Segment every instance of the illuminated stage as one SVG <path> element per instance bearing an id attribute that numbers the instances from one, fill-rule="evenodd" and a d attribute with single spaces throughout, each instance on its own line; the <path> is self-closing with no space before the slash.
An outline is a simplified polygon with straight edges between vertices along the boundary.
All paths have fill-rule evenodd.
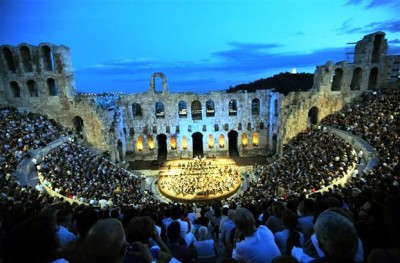
<path id="1" fill-rule="evenodd" d="M 234 160 L 228 158 L 208 159 L 181 160 L 174 160 L 165 162 L 162 169 L 159 172 L 157 184 L 157 188 L 160 193 L 169 199 L 179 202 L 208 201 L 208 200 L 223 199 L 231 196 L 239 190 L 242 182 L 241 178 L 241 174 Z"/>

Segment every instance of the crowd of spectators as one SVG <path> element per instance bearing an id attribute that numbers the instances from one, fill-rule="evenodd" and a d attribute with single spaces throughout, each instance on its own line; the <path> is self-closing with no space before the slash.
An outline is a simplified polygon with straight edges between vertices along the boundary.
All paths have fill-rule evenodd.
<path id="1" fill-rule="evenodd" d="M 321 121 L 321 128 L 301 133 L 286 146 L 284 156 L 272 164 L 256 166 L 256 179 L 249 190 L 235 199 L 213 202 L 207 205 L 199 204 L 188 204 L 184 205 L 159 203 L 140 188 L 140 178 L 122 172 L 117 166 L 92 154 L 82 146 L 72 141 L 56 149 L 45 158 L 39 167 L 47 185 L 60 194 L 87 202 L 91 205 L 71 204 L 38 191 L 34 187 L 22 186 L 6 176 L 6 172 L 20 161 L 7 145 L 20 145 L 8 141 L 8 136 L 2 133 L 2 158 L 10 162 L 9 156 L 14 156 L 14 165 L 6 166 L 2 159 L 1 240 L 1 259 L 5 262 L 152 262 L 156 259 L 160 262 L 193 262 L 205 259 L 209 262 L 238 262 L 400 262 L 400 200 L 399 196 L 400 154 L 400 91 L 394 89 L 365 94 L 339 112 Z M 326 193 L 314 193 L 320 188 L 333 184 L 355 166 L 357 158 L 354 147 L 326 131 L 323 126 L 331 126 L 348 131 L 363 139 L 376 149 L 379 155 L 379 164 L 372 169 L 355 174 L 345 186 L 333 185 Z M 57 233 L 63 228 L 72 234 L 67 242 Z M 202 220 L 189 212 L 203 206 Z M 199 242 L 210 239 L 214 242 L 202 242 L 207 248 L 207 253 L 199 248 Z M 18 114 L 15 109 L 3 108 L 3 112 Z M 56 134 L 49 141 L 57 139 Z M 212 243 L 215 250 L 209 250 Z"/>
<path id="2" fill-rule="evenodd" d="M 120 206 L 124 204 L 135 205 L 144 204 L 153 199 L 151 195 L 144 191 L 142 185 L 142 178 L 121 168 L 103 157 L 93 153 L 91 150 L 73 140 L 71 140 L 58 147 L 45 156 L 38 167 L 39 174 L 43 181 L 43 184 L 47 186 L 57 193 L 72 199 L 91 204 L 103 208 L 107 207 Z"/>

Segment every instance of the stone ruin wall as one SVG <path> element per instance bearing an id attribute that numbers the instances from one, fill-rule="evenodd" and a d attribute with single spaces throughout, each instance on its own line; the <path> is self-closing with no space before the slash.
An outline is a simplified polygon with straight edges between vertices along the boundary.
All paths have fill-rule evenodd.
<path id="1" fill-rule="evenodd" d="M 126 138 L 121 141 L 127 141 L 126 149 L 133 154 L 134 159 L 152 160 L 157 159 L 158 151 L 157 135 L 166 135 L 167 150 L 168 152 L 167 159 L 188 158 L 193 158 L 193 144 L 192 135 L 198 132 L 202 134 L 203 151 L 205 156 L 229 156 L 229 131 L 237 131 L 237 150 L 241 156 L 266 155 L 268 151 L 268 138 L 270 133 L 269 128 L 270 102 L 273 92 L 269 90 L 262 90 L 252 93 L 243 92 L 237 93 L 214 92 L 205 94 L 198 94 L 189 92 L 179 93 L 169 93 L 165 75 L 156 72 L 150 80 L 150 92 L 131 94 L 122 98 L 121 105 L 123 112 L 123 121 Z M 191 105 L 192 101 L 199 101 L 201 105 L 201 119 L 192 120 Z M 206 116 L 206 103 L 209 99 L 214 101 L 215 109 L 214 117 Z M 156 102 L 163 102 L 165 111 L 165 118 L 156 118 Z M 229 103 L 232 99 L 237 101 L 237 116 L 229 116 Z M 179 101 L 187 102 L 187 117 L 179 117 Z M 132 109 L 133 102 L 140 104 L 142 111 L 142 116 L 135 118 Z M 160 92 L 155 90 L 154 83 L 154 77 L 163 77 L 163 86 Z M 260 99 L 259 114 L 252 114 L 252 99 Z M 258 133 L 258 145 L 253 145 L 252 136 L 254 132 Z M 243 133 L 247 134 L 248 145 L 243 145 L 242 138 Z M 219 147 L 219 138 L 222 134 L 224 138 L 224 147 Z M 209 148 L 209 138 L 212 134 L 214 146 Z M 172 137 L 176 137 L 176 150 L 171 144 Z M 184 138 L 186 138 L 187 148 L 182 147 Z M 150 148 L 151 140 L 154 144 L 154 149 Z M 143 148 L 139 149 L 138 144 L 142 144 Z"/>
<path id="2" fill-rule="evenodd" d="M 308 92 L 293 92 L 286 96 L 269 90 L 260 90 L 254 93 L 241 92 L 235 93 L 214 92 L 206 94 L 184 93 L 169 93 L 165 76 L 161 73 L 154 74 L 150 80 L 150 92 L 131 94 L 122 97 L 118 102 L 118 107 L 113 109 L 104 109 L 98 106 L 91 95 L 76 95 L 76 90 L 69 48 L 46 43 L 35 46 L 24 44 L 16 46 L 0 45 L 0 103 L 47 115 L 72 129 L 76 129 L 75 117 L 81 118 L 83 125 L 83 136 L 86 141 L 102 151 L 110 151 L 112 159 L 123 161 L 128 152 L 135 159 L 145 160 L 157 158 L 157 135 L 166 134 L 167 140 L 168 158 L 192 157 L 192 134 L 196 132 L 203 134 L 203 149 L 205 154 L 213 154 L 220 156 L 228 156 L 228 133 L 233 129 L 237 134 L 237 149 L 241 156 L 263 155 L 269 152 L 282 153 L 282 146 L 310 125 L 309 114 L 311 109 L 317 109 L 317 122 L 332 113 L 338 111 L 346 104 L 363 92 L 378 89 L 383 85 L 399 86 L 400 56 L 387 56 L 388 45 L 383 32 L 378 32 L 366 36 L 356 44 L 354 52 L 354 62 L 328 62 L 324 65 L 315 68 L 313 89 Z M 200 100 L 202 107 L 202 120 L 191 120 L 191 101 Z M 155 119 L 155 104 L 158 100 L 164 102 L 166 118 L 162 119 Z M 206 117 L 205 104 L 210 98 L 215 104 L 215 117 Z M 178 118 L 178 104 L 181 100 L 186 101 L 188 113 L 186 118 Z M 260 99 L 260 115 L 251 115 L 251 101 L 254 97 Z M 230 99 L 235 99 L 238 105 L 237 116 L 228 116 L 228 106 Z M 132 103 L 141 103 L 144 115 L 140 118 L 132 116 Z M 161 77 L 163 81 L 162 91 L 156 91 L 154 85 L 154 77 Z M 251 142 L 252 132 L 258 132 L 259 142 L 258 146 L 253 146 Z M 221 134 L 225 137 L 225 148 L 218 148 L 218 139 Z M 52 94 L 49 87 L 49 79 L 54 80 L 57 92 Z M 177 142 L 177 150 L 171 150 L 171 139 L 175 134 Z M 142 152 L 137 151 L 138 136 L 142 136 L 143 144 Z M 153 136 L 154 150 L 148 150 L 148 136 Z M 244 147 L 241 142 L 241 137 L 244 132 L 248 137 L 248 144 Z M 214 148 L 208 148 L 208 137 L 213 134 Z M 186 135 L 188 148 L 182 150 L 182 139 Z M 30 90 L 28 82 L 36 84 Z M 218 124 L 218 131 L 215 131 L 215 124 Z M 260 128 L 261 121 L 265 127 Z M 175 129 L 179 125 L 179 132 Z"/>
<path id="3" fill-rule="evenodd" d="M 0 47 L 1 52 L 0 57 L 0 103 L 6 105 L 11 105 L 21 110 L 28 110 L 32 112 L 46 115 L 51 119 L 55 119 L 65 126 L 74 129 L 74 125 L 73 121 L 74 117 L 79 116 L 83 119 L 85 127 L 84 134 L 87 141 L 91 144 L 102 150 L 108 150 L 109 147 L 105 140 L 107 137 L 105 128 L 110 119 L 89 100 L 76 100 L 76 90 L 71 58 L 69 48 L 65 46 L 59 46 L 47 43 L 42 43 L 37 46 L 26 44 L 21 44 L 17 46 L 4 45 Z"/>
<path id="4" fill-rule="evenodd" d="M 310 126 L 309 113 L 314 106 L 318 112 L 318 122 L 327 116 L 342 109 L 345 105 L 364 92 L 376 90 L 388 83 L 396 83 L 398 88 L 399 72 L 399 66 L 400 56 L 387 56 L 388 45 L 383 32 L 378 32 L 366 36 L 355 45 L 354 63 L 340 62 L 335 64 L 330 61 L 321 66 L 317 66 L 314 76 L 314 84 L 312 90 L 308 92 L 292 92 L 282 100 L 282 113 L 283 129 L 281 134 L 284 145 L 288 142 L 300 132 Z"/>

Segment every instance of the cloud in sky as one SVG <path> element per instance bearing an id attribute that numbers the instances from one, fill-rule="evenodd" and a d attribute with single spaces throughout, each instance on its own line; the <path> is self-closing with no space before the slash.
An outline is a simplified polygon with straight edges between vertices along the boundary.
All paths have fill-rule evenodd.
<path id="1" fill-rule="evenodd" d="M 395 33 L 400 32 L 400 20 L 390 20 L 375 22 L 370 22 L 369 24 L 365 25 L 362 27 L 353 27 L 354 18 L 350 18 L 350 19 L 345 20 L 342 24 L 337 30 L 343 34 L 368 34 L 372 32 L 383 31 L 387 33 Z"/>
<path id="2" fill-rule="evenodd" d="M 362 6 L 366 9 L 374 8 L 390 5 L 397 6 L 400 4 L 396 1 L 392 0 L 365 0 L 367 1 L 361 0 L 349 0 L 343 5 L 348 6 L 352 6 L 350 5 L 358 6 Z"/>
<path id="3" fill-rule="evenodd" d="M 283 45 L 272 43 L 250 43 L 230 42 L 227 49 L 212 53 L 212 59 L 200 61 L 173 61 L 165 62 L 152 59 L 117 59 L 106 61 L 100 64 L 78 70 L 75 73 L 78 78 L 90 74 L 111 78 L 115 80 L 115 83 L 121 84 L 139 85 L 147 90 L 150 76 L 155 72 L 164 72 L 168 78 L 173 80 L 173 89 L 181 90 L 187 87 L 209 87 L 210 91 L 218 85 L 220 89 L 224 89 L 233 84 L 227 80 L 235 76 L 237 81 L 248 82 L 255 79 L 246 79 L 246 76 L 260 76 L 267 77 L 266 72 L 276 74 L 281 73 L 283 68 L 288 71 L 295 67 L 301 71 L 302 68 L 313 69 L 317 65 L 323 64 L 328 60 L 339 61 L 344 59 L 344 48 L 333 48 L 321 49 L 306 53 L 273 53 L 274 49 Z M 237 85 L 244 82 L 236 82 Z"/>

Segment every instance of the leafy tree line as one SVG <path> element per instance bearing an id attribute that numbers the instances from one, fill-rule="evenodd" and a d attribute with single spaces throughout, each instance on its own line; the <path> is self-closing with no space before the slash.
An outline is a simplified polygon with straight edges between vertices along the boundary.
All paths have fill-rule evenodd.
<path id="1" fill-rule="evenodd" d="M 249 92 L 253 92 L 259 89 L 273 89 L 278 92 L 282 93 L 286 96 L 289 92 L 296 91 L 307 91 L 312 88 L 313 84 L 314 75 L 310 73 L 300 73 L 294 74 L 287 72 L 281 73 L 268 78 L 263 78 L 247 84 L 240 84 L 233 87 L 229 87 L 228 92 L 236 92 L 242 90 L 246 90 Z"/>

